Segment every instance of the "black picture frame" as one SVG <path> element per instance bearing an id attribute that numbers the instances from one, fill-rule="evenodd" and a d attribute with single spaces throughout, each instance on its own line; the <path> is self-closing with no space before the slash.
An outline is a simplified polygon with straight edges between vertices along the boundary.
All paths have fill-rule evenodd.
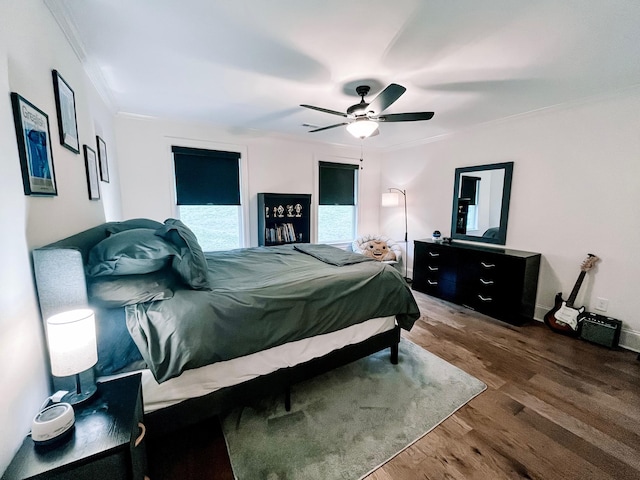
<path id="1" fill-rule="evenodd" d="M 100 177 L 101 181 L 109 183 L 109 174 L 107 154 L 107 147 L 105 141 L 101 137 L 97 135 L 96 138 L 97 150 L 98 154 Z"/>
<path id="2" fill-rule="evenodd" d="M 25 195 L 32 195 L 53 196 L 57 195 L 57 188 L 51 143 L 48 115 L 18 94 L 12 91 L 11 97 L 14 120 Z"/>
<path id="3" fill-rule="evenodd" d="M 83 145 L 85 161 L 87 180 L 89 199 L 92 200 L 96 200 L 100 199 L 100 194 L 98 174 L 98 166 L 96 153 L 92 148 L 85 144 Z"/>
<path id="4" fill-rule="evenodd" d="M 60 142 L 64 147 L 75 153 L 80 153 L 75 98 L 75 93 L 68 83 L 62 77 L 57 70 L 52 70 L 53 82 L 59 130 Z"/>

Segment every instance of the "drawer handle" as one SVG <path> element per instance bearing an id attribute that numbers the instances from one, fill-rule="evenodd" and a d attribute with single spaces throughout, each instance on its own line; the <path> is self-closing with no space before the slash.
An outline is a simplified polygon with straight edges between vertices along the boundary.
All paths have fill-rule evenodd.
<path id="1" fill-rule="evenodd" d="M 136 439 L 134 443 L 135 448 L 136 446 L 137 448 L 144 438 L 146 434 L 146 429 L 145 425 L 142 422 L 138 422 L 138 426 L 141 430 L 140 434 Z"/>
<path id="2" fill-rule="evenodd" d="M 486 262 L 481 262 L 481 265 L 485 268 L 494 268 L 495 266 L 495 264 L 485 263 Z"/>
<path id="3" fill-rule="evenodd" d="M 490 297 L 483 297 L 482 295 L 478 295 L 478 297 L 481 301 L 486 302 L 491 302 L 492 300 L 492 298 Z"/>
<path id="4" fill-rule="evenodd" d="M 428 266 L 428 269 L 431 271 L 437 271 L 440 269 L 437 267 Z"/>
<path id="5" fill-rule="evenodd" d="M 439 257 L 440 255 L 439 253 L 429 252 L 428 252 L 431 257 Z"/>
<path id="6" fill-rule="evenodd" d="M 438 285 L 438 282 L 437 281 L 427 280 L 428 284 L 433 286 Z"/>
<path id="7" fill-rule="evenodd" d="M 485 280 L 482 278 L 480 278 L 480 282 L 484 285 L 491 285 L 495 283 L 493 280 Z"/>

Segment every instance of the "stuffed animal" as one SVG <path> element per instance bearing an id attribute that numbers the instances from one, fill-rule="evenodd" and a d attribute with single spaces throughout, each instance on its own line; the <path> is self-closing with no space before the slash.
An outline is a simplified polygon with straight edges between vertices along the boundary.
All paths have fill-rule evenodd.
<path id="1" fill-rule="evenodd" d="M 379 261 L 391 261 L 396 260 L 396 256 L 394 252 L 390 250 L 388 246 L 386 241 L 374 239 L 366 242 L 362 246 L 362 254 L 369 257 Z"/>

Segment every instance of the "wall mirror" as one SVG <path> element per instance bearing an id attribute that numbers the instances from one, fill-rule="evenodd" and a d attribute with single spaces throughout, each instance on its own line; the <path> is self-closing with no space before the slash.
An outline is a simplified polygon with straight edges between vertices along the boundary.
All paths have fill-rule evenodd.
<path id="1" fill-rule="evenodd" d="M 455 173 L 451 234 L 452 239 L 467 240 L 504 245 L 506 241 L 506 235 L 513 167 L 513 162 L 506 162 L 493 164 L 456 168 Z"/>

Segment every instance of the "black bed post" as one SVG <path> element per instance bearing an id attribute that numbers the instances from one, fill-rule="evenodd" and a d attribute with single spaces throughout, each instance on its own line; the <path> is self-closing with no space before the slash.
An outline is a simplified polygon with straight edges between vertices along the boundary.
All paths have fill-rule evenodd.
<path id="1" fill-rule="evenodd" d="M 291 386 L 289 385 L 288 384 L 285 390 L 285 410 L 290 413 L 291 407 Z"/>
<path id="2" fill-rule="evenodd" d="M 390 360 L 392 364 L 396 365 L 398 364 L 399 348 L 399 342 L 395 343 L 393 343 L 390 347 Z"/>

